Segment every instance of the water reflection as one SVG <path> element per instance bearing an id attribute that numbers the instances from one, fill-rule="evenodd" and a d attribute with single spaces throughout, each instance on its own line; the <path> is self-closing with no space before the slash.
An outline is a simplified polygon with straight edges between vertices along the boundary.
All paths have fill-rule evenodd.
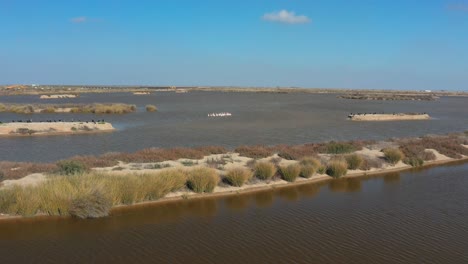
<path id="1" fill-rule="evenodd" d="M 383 179 L 386 184 L 396 184 L 400 182 L 400 174 L 398 173 L 389 173 L 385 175 L 384 175 Z"/>
<path id="2" fill-rule="evenodd" d="M 358 177 L 354 178 L 347 178 L 335 179 L 329 182 L 328 187 L 330 191 L 335 192 L 357 192 L 361 191 L 363 179 L 357 178 Z"/>

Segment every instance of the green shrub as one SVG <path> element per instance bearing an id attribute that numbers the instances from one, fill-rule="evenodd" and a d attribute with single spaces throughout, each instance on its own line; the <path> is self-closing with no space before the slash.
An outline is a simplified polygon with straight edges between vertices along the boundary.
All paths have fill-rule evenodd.
<path id="1" fill-rule="evenodd" d="M 326 172 L 326 166 L 321 165 L 321 166 L 318 167 L 317 172 L 317 173 L 321 174 L 325 174 Z"/>
<path id="2" fill-rule="evenodd" d="M 334 178 L 338 178 L 342 176 L 346 175 L 347 171 L 348 165 L 346 161 L 341 159 L 333 159 L 335 160 L 330 160 L 327 165 L 326 172 L 326 174 Z"/>
<path id="3" fill-rule="evenodd" d="M 348 154 L 350 155 L 346 155 L 345 158 L 348 165 L 348 169 L 353 170 L 359 169 L 363 162 L 363 159 L 361 155 L 355 154 Z"/>
<path id="4" fill-rule="evenodd" d="M 147 112 L 153 112 L 157 111 L 157 107 L 153 105 L 146 105 L 146 107 L 145 107 Z"/>
<path id="5" fill-rule="evenodd" d="M 102 194 L 100 191 L 95 190 L 87 194 L 81 196 L 72 200 L 70 205 L 69 214 L 72 216 L 83 219 L 88 218 L 98 218 L 108 216 L 110 210 L 112 206 L 112 203 L 110 199 Z"/>
<path id="6" fill-rule="evenodd" d="M 294 182 L 299 175 L 301 171 L 301 167 L 297 164 L 291 164 L 287 166 L 280 166 L 279 169 L 280 174 L 282 179 L 287 181 L 290 182 Z"/>
<path id="7" fill-rule="evenodd" d="M 197 193 L 212 192 L 219 182 L 220 179 L 215 170 L 210 168 L 203 167 L 199 167 L 188 171 L 188 175 L 187 186 L 192 190 Z"/>
<path id="8" fill-rule="evenodd" d="M 398 163 L 398 162 L 404 158 L 404 155 L 402 151 L 398 149 L 394 148 L 386 148 L 388 149 L 384 149 L 383 151 L 385 158 L 389 163 L 394 164 Z"/>
<path id="9" fill-rule="evenodd" d="M 82 174 L 87 171 L 88 171 L 88 169 L 82 162 L 73 160 L 65 160 L 57 163 L 58 169 L 58 173 L 64 175 L 69 175 Z"/>
<path id="10" fill-rule="evenodd" d="M 238 167 L 227 170 L 225 177 L 229 184 L 233 186 L 240 187 L 247 181 L 251 178 L 253 174 L 251 170 L 245 168 L 239 167 Z"/>
<path id="11" fill-rule="evenodd" d="M 408 157 L 403 160 L 405 164 L 411 165 L 411 166 L 415 167 L 422 166 L 424 164 L 424 160 L 420 158 L 416 157 Z"/>
<path id="12" fill-rule="evenodd" d="M 333 142 L 329 142 L 326 146 L 327 153 L 332 154 L 340 154 L 349 153 L 357 150 L 356 147 L 349 143 L 341 142 L 337 142 L 331 141 Z"/>
<path id="13" fill-rule="evenodd" d="M 276 171 L 275 167 L 272 163 L 266 162 L 257 162 L 255 165 L 255 176 L 259 179 L 264 180 L 268 180 L 272 178 L 275 175 Z"/>

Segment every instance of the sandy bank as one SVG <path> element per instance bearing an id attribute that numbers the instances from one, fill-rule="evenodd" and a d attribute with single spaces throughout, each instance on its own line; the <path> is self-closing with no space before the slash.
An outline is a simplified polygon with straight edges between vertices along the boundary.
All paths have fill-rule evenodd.
<path id="1" fill-rule="evenodd" d="M 429 120 L 430 116 L 427 114 L 407 114 L 399 113 L 397 114 L 369 114 L 353 115 L 349 118 L 354 121 L 392 121 L 411 120 Z"/>
<path id="2" fill-rule="evenodd" d="M 31 122 L 33 123 L 8 123 L 0 124 L 0 136 L 5 136 L 26 135 L 30 136 L 37 135 L 41 135 L 78 133 L 99 132 L 103 132 L 115 130 L 111 123 L 75 122 L 58 122 L 50 123 L 46 122 L 38 123 Z"/>
<path id="3" fill-rule="evenodd" d="M 149 95 L 152 93 L 148 92 L 133 92 L 133 95 Z"/>
<path id="4" fill-rule="evenodd" d="M 76 98 L 77 96 L 73 94 L 53 94 L 51 95 L 42 95 L 41 94 L 40 99 L 53 99 L 70 98 Z"/>

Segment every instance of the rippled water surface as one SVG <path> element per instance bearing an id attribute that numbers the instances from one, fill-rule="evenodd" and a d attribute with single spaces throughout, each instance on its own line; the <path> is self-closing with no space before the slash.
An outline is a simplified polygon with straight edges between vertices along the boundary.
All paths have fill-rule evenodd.
<path id="1" fill-rule="evenodd" d="M 445 97 L 435 101 L 368 101 L 339 99 L 333 94 L 293 94 L 194 92 L 182 94 L 160 92 L 147 96 L 135 96 L 128 93 L 98 94 L 85 94 L 76 99 L 39 100 L 37 96 L 18 96 L 0 97 L 0 102 L 19 103 L 73 103 L 118 102 L 136 104 L 140 110 L 136 113 L 121 115 L 108 115 L 100 116 L 73 114 L 58 114 L 16 115 L 8 113 L 0 113 L 0 121 L 8 122 L 14 119 L 99 119 L 103 118 L 113 123 L 118 130 L 112 133 L 82 135 L 0 138 L 0 160 L 31 161 L 52 161 L 80 154 L 99 154 L 111 151 L 129 152 L 149 147 L 160 147 L 221 145 L 232 148 L 242 144 L 295 144 L 331 140 L 366 139 L 381 139 L 404 136 L 418 136 L 430 133 L 446 133 L 468 129 L 468 98 L 458 97 Z M 345 119 L 349 112 L 383 112 L 428 112 L 434 119 L 429 121 L 367 122 L 352 122 Z M 230 118 L 208 118 L 207 113 L 228 111 L 234 115 Z M 156 104 L 160 110 L 156 113 L 146 113 L 143 108 L 147 104 Z"/>
<path id="2" fill-rule="evenodd" d="M 111 217 L 95 220 L 51 219 L 0 222 L 0 263 L 244 263 L 468 263 L 468 173 L 468 163 L 362 178 L 334 180 L 319 184 L 311 184 L 221 198 L 194 199 L 120 210 Z"/>

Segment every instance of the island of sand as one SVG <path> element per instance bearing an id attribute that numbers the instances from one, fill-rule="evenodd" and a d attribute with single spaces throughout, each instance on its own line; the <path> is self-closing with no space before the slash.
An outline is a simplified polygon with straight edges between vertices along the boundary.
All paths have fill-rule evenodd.
<path id="1" fill-rule="evenodd" d="M 40 99 L 54 99 L 71 98 L 76 98 L 77 96 L 78 95 L 70 94 L 54 94 L 50 95 L 42 95 L 41 94 Z"/>
<path id="2" fill-rule="evenodd" d="M 32 122 L 28 123 L 20 122 L 15 122 L 13 123 L 0 123 L 0 136 L 23 136 L 46 135 L 76 134 L 82 133 L 99 132 L 106 132 L 115 130 L 111 123 L 103 122 Z"/>
<path id="3" fill-rule="evenodd" d="M 424 120 L 429 120 L 430 116 L 428 114 L 424 113 L 397 113 L 393 114 L 351 114 L 347 117 L 353 121 L 399 121 Z"/>

